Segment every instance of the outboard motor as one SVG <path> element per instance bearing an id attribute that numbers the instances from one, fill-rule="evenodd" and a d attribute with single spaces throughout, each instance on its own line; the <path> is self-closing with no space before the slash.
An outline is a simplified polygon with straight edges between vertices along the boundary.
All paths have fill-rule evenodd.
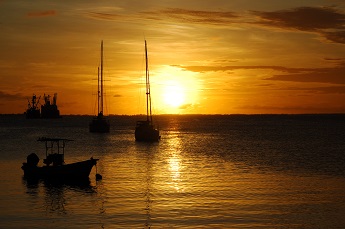
<path id="1" fill-rule="evenodd" d="M 39 157 L 34 153 L 31 153 L 31 154 L 27 156 L 27 165 L 30 166 L 37 166 L 39 161 Z"/>

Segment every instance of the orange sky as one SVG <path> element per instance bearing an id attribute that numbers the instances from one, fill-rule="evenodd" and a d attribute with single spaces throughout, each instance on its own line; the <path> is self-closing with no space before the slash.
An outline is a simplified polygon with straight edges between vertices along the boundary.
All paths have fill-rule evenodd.
<path id="1" fill-rule="evenodd" d="M 23 113 L 27 107 L 27 100 L 33 95 L 58 94 L 57 103 L 61 114 L 95 114 L 97 73 L 100 60 L 100 42 L 104 40 L 104 70 L 106 97 L 106 114 L 139 114 L 145 112 L 145 94 L 143 86 L 145 70 L 144 57 L 144 39 L 148 41 L 148 48 L 153 114 L 179 113 L 223 114 L 302 113 L 345 113 L 345 2 L 341 0 L 292 0 L 279 2 L 275 0 L 213 0 L 139 1 L 133 0 L 113 1 L 109 0 L 97 1 L 55 1 L 37 0 L 33 3 L 26 0 L 0 0 L 0 114 Z"/>

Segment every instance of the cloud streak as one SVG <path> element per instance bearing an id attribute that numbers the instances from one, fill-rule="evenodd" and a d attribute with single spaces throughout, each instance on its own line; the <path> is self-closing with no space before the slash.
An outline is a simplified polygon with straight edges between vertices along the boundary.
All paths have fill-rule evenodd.
<path id="1" fill-rule="evenodd" d="M 133 20 L 150 20 L 166 22 L 169 21 L 177 23 L 197 24 L 201 25 L 228 26 L 232 24 L 236 24 L 257 25 L 285 30 L 291 30 L 315 33 L 325 38 L 328 42 L 345 44 L 345 14 L 334 8 L 328 7 L 300 7 L 292 9 L 268 12 L 260 11 L 248 11 L 248 13 L 237 13 L 230 11 L 208 11 L 194 10 L 179 8 L 169 8 L 147 11 L 142 11 L 138 13 L 130 14 L 123 14 L 99 12 L 88 12 L 85 16 L 100 20 L 110 20 L 114 21 Z M 32 16 L 48 16 L 50 11 L 33 13 Z"/>
<path id="2" fill-rule="evenodd" d="M 322 94 L 345 94 L 345 86 L 327 86 L 323 87 L 314 87 L 308 88 L 304 87 L 300 88 L 287 88 L 283 90 L 291 90 L 296 91 L 294 90 L 301 91 L 306 91 L 315 94 L 315 93 Z M 278 89 L 281 90 L 283 89 Z"/>
<path id="3" fill-rule="evenodd" d="M 229 71 L 243 69 L 249 70 L 262 69 L 266 69 L 275 70 L 283 72 L 293 73 L 297 73 L 305 71 L 309 71 L 312 69 L 306 68 L 289 68 L 281 66 L 189 66 L 173 65 L 174 67 L 178 67 L 185 70 L 189 71 L 202 73 L 205 72 L 227 71 Z"/>
<path id="4" fill-rule="evenodd" d="M 345 84 L 345 79 L 344 75 L 345 69 L 345 62 L 338 66 L 331 68 L 289 68 L 281 66 L 186 66 L 174 65 L 174 67 L 178 67 L 185 70 L 194 72 L 205 73 L 205 72 L 230 71 L 245 69 L 246 70 L 263 70 L 261 69 L 273 70 L 288 73 L 286 74 L 278 74 L 271 77 L 266 78 L 263 80 L 281 81 L 304 82 L 326 83 L 339 84 Z"/>
<path id="5" fill-rule="evenodd" d="M 225 26 L 237 23 L 252 25 L 254 24 L 269 27 L 277 28 L 287 30 L 293 30 L 305 32 L 312 32 L 318 34 L 330 42 L 345 44 L 345 14 L 331 7 L 300 7 L 298 8 L 270 12 L 254 11 L 249 11 L 249 14 L 240 14 L 229 11 L 200 11 L 177 8 L 169 8 L 160 10 L 141 12 L 142 15 L 147 19 L 159 21 L 170 20 L 180 23 L 186 23 L 208 25 L 220 25 Z M 254 16 L 255 18 L 248 19 Z"/>
<path id="6" fill-rule="evenodd" d="M 117 21 L 126 19 L 127 17 L 123 15 L 110 13 L 93 12 L 89 12 L 85 14 L 86 16 L 87 17 L 99 20 L 100 20 Z"/>
<path id="7" fill-rule="evenodd" d="M 166 20 L 167 18 L 175 20 L 179 22 L 187 23 L 210 24 L 222 25 L 232 23 L 234 19 L 238 19 L 240 17 L 236 13 L 228 11 L 202 11 L 192 10 L 177 8 L 169 8 L 156 11 L 151 11 L 141 12 L 149 19 L 161 21 L 159 20 Z"/>
<path id="8" fill-rule="evenodd" d="M 295 9 L 276 11 L 270 12 L 266 12 L 252 11 L 252 14 L 258 17 L 259 21 L 256 24 L 283 29 L 296 30 L 300 31 L 313 32 L 325 37 L 328 41 L 336 43 L 341 43 L 345 44 L 345 14 L 340 12 L 333 8 L 327 7 L 300 7 Z"/>
<path id="9" fill-rule="evenodd" d="M 85 15 L 88 17 L 100 20 L 111 20 L 115 21 L 126 20 L 143 20 L 166 21 L 172 21 L 178 23 L 206 24 L 219 25 L 229 24 L 234 22 L 234 20 L 240 18 L 240 16 L 233 12 L 227 11 L 201 11 L 193 10 L 178 8 L 166 8 L 164 9 L 148 11 L 142 11 L 138 13 L 128 14 L 127 15 L 109 12 L 87 12 Z"/>
<path id="10" fill-rule="evenodd" d="M 327 68 L 320 69 L 316 69 L 313 71 L 305 73 L 293 74 L 277 75 L 264 79 L 267 80 L 285 81 L 300 82 L 311 82 L 322 83 L 341 84 L 345 84 L 345 79 L 344 75 L 345 69 L 343 66 L 342 68 L 326 69 Z"/>
<path id="11" fill-rule="evenodd" d="M 27 13 L 27 17 L 33 18 L 38 17 L 42 17 L 53 16 L 57 14 L 55 10 L 46 10 L 48 11 L 43 11 L 31 12 Z"/>
<path id="12" fill-rule="evenodd" d="M 26 99 L 27 98 L 18 93 L 16 94 L 11 94 L 1 91 L 0 92 L 0 100 L 10 101 L 14 101 Z"/>

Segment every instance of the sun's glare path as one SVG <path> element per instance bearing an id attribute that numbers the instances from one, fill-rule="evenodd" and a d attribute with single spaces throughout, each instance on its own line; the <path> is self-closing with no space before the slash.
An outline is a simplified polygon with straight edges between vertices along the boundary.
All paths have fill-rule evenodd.
<path id="1" fill-rule="evenodd" d="M 181 142 L 180 138 L 178 138 L 178 132 L 171 132 L 170 136 L 167 140 L 169 147 L 170 150 L 167 152 L 169 155 L 168 161 L 171 180 L 169 183 L 170 188 L 171 188 L 178 192 L 183 191 L 183 188 L 181 183 L 182 181 L 182 176 L 181 172 L 182 168 L 182 159 L 180 154 Z"/>

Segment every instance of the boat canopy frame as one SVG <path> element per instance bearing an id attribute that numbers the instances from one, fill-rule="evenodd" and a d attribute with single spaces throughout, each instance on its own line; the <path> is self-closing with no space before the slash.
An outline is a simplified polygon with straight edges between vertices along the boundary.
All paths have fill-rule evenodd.
<path id="1" fill-rule="evenodd" d="M 64 155 L 65 152 L 66 142 L 70 141 L 74 141 L 70 139 L 60 138 L 51 138 L 41 137 L 43 138 L 39 138 L 37 141 L 45 142 L 46 153 L 46 157 L 53 154 L 59 154 Z M 56 149 L 56 147 L 53 146 L 55 145 L 57 146 L 57 152 L 54 152 L 54 149 Z"/>

